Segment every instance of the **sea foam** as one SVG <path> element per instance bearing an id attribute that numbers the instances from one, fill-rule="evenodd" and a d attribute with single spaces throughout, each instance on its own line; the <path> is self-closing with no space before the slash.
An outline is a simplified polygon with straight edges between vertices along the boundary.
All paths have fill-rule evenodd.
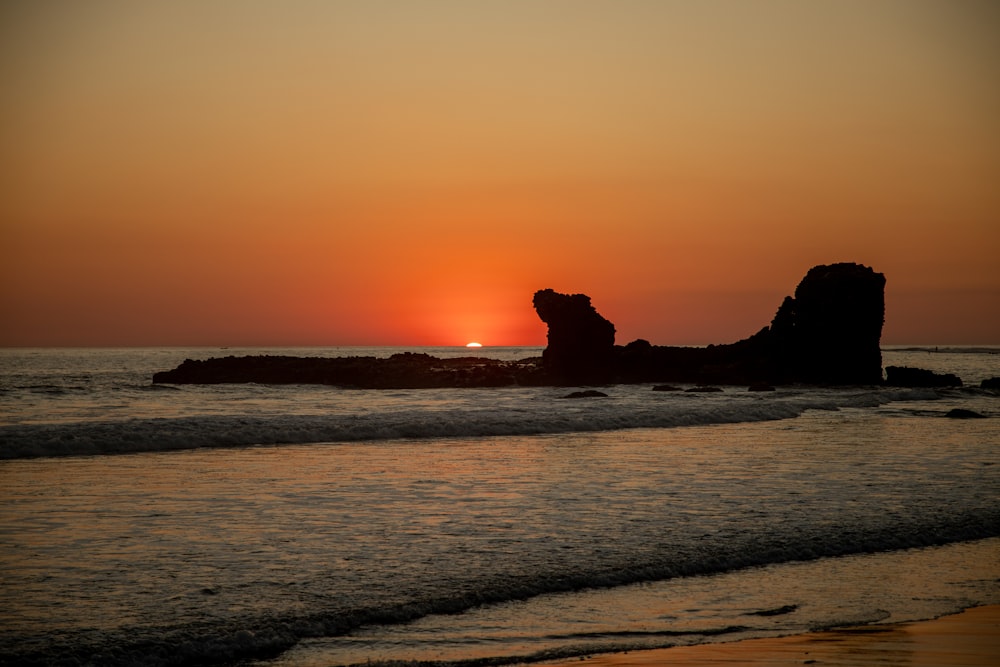
<path id="1" fill-rule="evenodd" d="M 147 452 L 198 448 L 348 442 L 375 440 L 508 436 L 601 431 L 635 428 L 660 428 L 762 421 L 794 418 L 805 411 L 871 407 L 899 400 L 927 400 L 937 396 L 933 390 L 863 388 L 847 389 L 794 389 L 755 395 L 740 389 L 712 395 L 652 392 L 647 387 L 617 386 L 605 388 L 609 397 L 583 400 L 560 399 L 566 392 L 549 388 L 533 390 L 510 399 L 510 394 L 492 393 L 488 390 L 437 390 L 432 406 L 413 398 L 423 391 L 352 394 L 355 409 L 340 407 L 327 414 L 220 414 L 61 423 L 8 424 L 0 427 L 0 459 Z M 476 402 L 458 398 L 475 392 Z"/>

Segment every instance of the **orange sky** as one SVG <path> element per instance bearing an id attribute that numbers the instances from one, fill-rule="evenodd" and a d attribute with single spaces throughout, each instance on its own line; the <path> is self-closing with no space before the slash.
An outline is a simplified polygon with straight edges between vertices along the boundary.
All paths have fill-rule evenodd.
<path id="1" fill-rule="evenodd" d="M 530 307 L 535 289 L 591 294 L 597 309 L 616 324 L 620 344 L 641 337 L 660 344 L 728 343 L 759 330 L 812 265 L 842 261 L 863 262 L 888 276 L 885 343 L 1000 344 L 1000 5 L 987 0 L 546 1 L 166 2 L 8 2 L 0 6 L 0 345 L 159 345 L 544 344 L 545 329 Z"/>

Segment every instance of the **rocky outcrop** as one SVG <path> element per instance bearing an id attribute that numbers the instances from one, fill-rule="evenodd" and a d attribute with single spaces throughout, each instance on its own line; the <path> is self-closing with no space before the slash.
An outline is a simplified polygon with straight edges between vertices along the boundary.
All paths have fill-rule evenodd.
<path id="1" fill-rule="evenodd" d="M 930 388 L 941 387 L 959 387 L 963 384 L 961 379 L 953 374 L 939 374 L 928 370 L 917 368 L 894 366 L 890 366 L 886 369 L 886 377 L 885 384 L 889 386 Z"/>
<path id="2" fill-rule="evenodd" d="M 479 358 L 439 359 L 423 354 L 403 353 L 384 360 L 372 357 L 339 358 L 247 357 L 186 361 L 174 370 L 155 374 L 155 383 L 206 383 L 251 382 L 276 384 L 315 383 L 366 388 L 469 387 L 516 385 L 589 385 L 613 383 L 688 383 L 703 387 L 722 384 L 750 386 L 752 390 L 792 382 L 827 384 L 880 384 L 882 379 L 880 339 L 884 316 L 884 275 L 858 264 L 842 263 L 813 267 L 779 307 L 770 325 L 739 342 L 702 348 L 655 346 L 642 338 L 623 346 L 615 346 L 615 326 L 595 310 L 588 295 L 561 294 L 547 288 L 534 293 L 533 304 L 538 315 L 548 326 L 548 344 L 541 359 L 510 362 Z M 962 382 L 953 376 L 933 378 L 891 371 L 889 382 L 905 386 L 955 386 Z"/>
<path id="3" fill-rule="evenodd" d="M 317 358 L 282 356 L 233 356 L 203 360 L 187 360 L 175 369 L 154 374 L 153 383 L 183 384 L 259 383 L 264 384 L 323 384 L 354 388 L 385 389 L 452 387 L 481 387 L 522 385 L 533 386 L 550 384 L 537 358 L 517 361 L 504 361 L 472 357 L 441 359 L 426 354 L 402 353 L 386 358 L 367 357 Z"/>
<path id="4" fill-rule="evenodd" d="M 811 268 L 796 288 L 794 296 L 785 299 L 772 321 L 769 333 L 771 352 L 778 371 L 798 381 L 813 383 L 844 384 L 879 384 L 882 378 L 880 340 L 884 319 L 884 297 L 885 277 L 868 267 L 851 263 L 839 263 Z"/>
<path id="5" fill-rule="evenodd" d="M 617 374 L 615 368 L 615 326 L 598 313 L 591 304 L 590 297 L 582 294 L 563 295 L 548 288 L 535 293 L 533 300 L 534 307 L 540 319 L 548 325 L 547 346 L 543 353 L 543 363 L 546 370 L 556 382 L 564 384 L 601 384 L 613 380 Z"/>
<path id="6" fill-rule="evenodd" d="M 882 380 L 880 340 L 884 317 L 884 276 L 868 267 L 850 262 L 813 267 L 798 285 L 793 296 L 785 297 L 770 326 L 737 343 L 696 348 L 655 346 L 642 339 L 615 348 L 610 360 L 606 349 L 613 337 L 613 326 L 597 314 L 586 295 L 560 295 L 547 289 L 536 294 L 536 307 L 542 320 L 549 324 L 549 346 L 543 359 L 546 370 L 558 377 L 577 383 L 612 380 L 619 382 L 690 382 L 700 384 L 739 384 L 754 385 L 796 382 L 824 384 L 880 384 Z M 565 309 L 574 315 L 560 315 Z"/>
<path id="7" fill-rule="evenodd" d="M 985 389 L 1000 390 L 1000 377 L 993 377 L 986 379 L 982 380 L 980 384 L 980 388 Z"/>
<path id="8" fill-rule="evenodd" d="M 567 399 L 596 398 L 608 397 L 608 394 L 595 390 L 585 390 L 581 391 L 572 392 L 562 397 L 562 398 Z"/>
<path id="9" fill-rule="evenodd" d="M 945 417 L 953 419 L 981 419 L 986 418 L 986 416 L 977 412 L 971 410 L 960 408 L 955 408 L 948 411 L 945 415 Z"/>

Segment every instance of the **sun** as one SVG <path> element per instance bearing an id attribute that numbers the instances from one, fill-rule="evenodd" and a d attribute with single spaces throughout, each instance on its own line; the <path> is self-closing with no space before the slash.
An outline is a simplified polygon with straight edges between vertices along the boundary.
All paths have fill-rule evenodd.
<path id="1" fill-rule="evenodd" d="M 470 342 L 466 344 L 467 349 L 468 348 L 481 348 L 482 344 L 478 342 Z"/>

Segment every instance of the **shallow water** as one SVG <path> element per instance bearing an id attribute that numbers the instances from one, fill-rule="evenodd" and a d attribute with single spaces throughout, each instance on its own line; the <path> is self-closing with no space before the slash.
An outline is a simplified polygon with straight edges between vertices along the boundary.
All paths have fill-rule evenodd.
<path id="1" fill-rule="evenodd" d="M 626 647 L 698 642 L 851 623 L 927 617 L 998 599 L 997 551 L 1000 528 L 1000 397 L 975 389 L 917 390 L 787 388 L 764 395 L 731 388 L 714 395 L 649 392 L 648 387 L 610 387 L 608 400 L 559 401 L 560 390 L 546 388 L 356 392 L 310 387 L 223 387 L 189 391 L 150 390 L 139 371 L 178 351 L 105 352 L 82 360 L 62 351 L 44 359 L 43 372 L 7 378 L 1 448 L 16 439 L 64 456 L 0 460 L 0 662 L 80 660 L 101 664 L 229 663 L 248 659 L 314 665 L 428 657 L 451 660 L 575 654 Z M 194 449 L 80 456 L 120 440 L 156 450 L 180 444 Z M 992 418 L 963 421 L 942 418 L 950 407 L 973 409 Z M 296 444 L 250 447 L 270 434 Z M 325 427 L 345 436 L 337 442 L 314 442 Z"/>
<path id="2" fill-rule="evenodd" d="M 307 639 L 279 658 L 258 663 L 275 667 L 320 667 L 394 660 L 453 661 L 481 658 L 585 655 L 591 652 L 647 649 L 794 634 L 828 628 L 875 623 L 894 623 L 933 618 L 969 607 L 1000 602 L 1000 537 L 943 546 L 768 565 L 719 574 L 560 594 L 478 608 L 460 615 L 432 615 L 404 625 L 365 627 L 338 638 Z"/>
<path id="3" fill-rule="evenodd" d="M 46 651 L 60 651 L 62 644 L 100 648 L 143 641 L 153 644 L 228 642 L 246 632 L 271 642 L 339 634 L 363 623 L 409 619 L 556 592 L 731 572 L 754 566 L 1000 536 L 1000 436 L 988 420 L 957 422 L 888 409 L 809 411 L 797 419 L 763 423 L 521 437 L 392 441 L 8 461 L 1 463 L 0 524 L 4 645 L 40 642 Z M 804 625 L 827 622 L 830 605 L 819 599 L 802 605 Z M 996 577 L 984 568 L 981 597 L 996 595 Z M 693 614 L 678 623 L 690 628 L 701 619 Z M 521 646 L 541 640 L 517 636 Z M 890 601 L 873 605 L 892 613 Z M 866 619 L 867 609 L 849 615 Z"/>

